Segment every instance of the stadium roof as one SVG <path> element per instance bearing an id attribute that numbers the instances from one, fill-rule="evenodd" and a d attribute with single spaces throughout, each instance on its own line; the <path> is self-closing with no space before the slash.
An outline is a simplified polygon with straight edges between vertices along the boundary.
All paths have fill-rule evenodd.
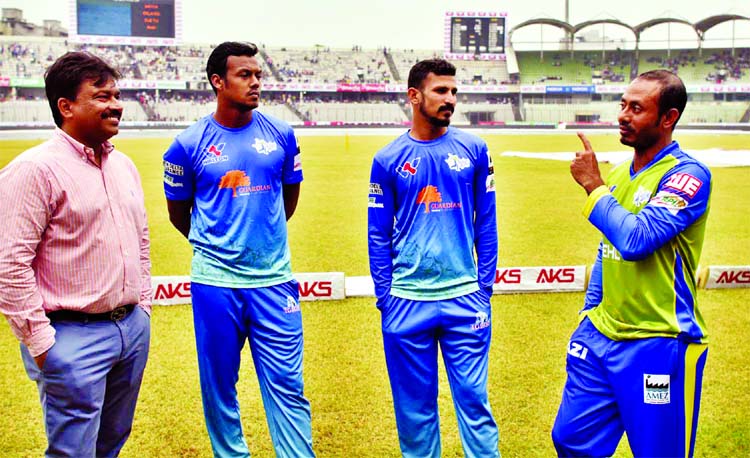
<path id="1" fill-rule="evenodd" d="M 642 32 L 647 29 L 655 26 L 667 23 L 677 23 L 686 25 L 692 28 L 700 40 L 703 40 L 706 31 L 717 25 L 730 21 L 737 20 L 746 20 L 750 21 L 750 17 L 734 14 L 722 14 L 708 17 L 695 23 L 692 23 L 686 20 L 677 18 L 666 17 L 649 20 L 635 26 L 632 26 L 616 19 L 598 19 L 587 21 L 574 25 L 568 23 L 564 21 L 547 18 L 541 18 L 528 20 L 521 23 L 512 28 L 509 32 L 509 40 L 511 39 L 514 32 L 519 29 L 531 25 L 549 25 L 557 27 L 570 34 L 574 35 L 581 30 L 592 25 L 603 24 L 610 24 L 617 25 L 632 31 L 638 42 Z"/>

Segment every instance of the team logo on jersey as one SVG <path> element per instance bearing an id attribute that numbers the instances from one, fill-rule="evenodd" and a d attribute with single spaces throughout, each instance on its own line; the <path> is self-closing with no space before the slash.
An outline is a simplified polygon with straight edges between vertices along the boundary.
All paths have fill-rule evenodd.
<path id="1" fill-rule="evenodd" d="M 633 205 L 638 208 L 648 203 L 651 197 L 651 191 L 641 186 L 639 186 L 633 197 Z"/>
<path id="2" fill-rule="evenodd" d="M 685 173 L 676 173 L 670 177 L 665 186 L 682 192 L 691 198 L 694 197 L 702 185 L 702 181 L 692 175 Z"/>
<path id="3" fill-rule="evenodd" d="M 238 170 L 230 170 L 221 177 L 219 184 L 219 189 L 232 189 L 232 197 L 235 198 L 238 196 L 247 195 L 253 193 L 269 191 L 271 190 L 271 186 L 267 184 L 263 185 L 251 185 L 250 179 L 244 171 Z"/>
<path id="4" fill-rule="evenodd" d="M 256 137 L 253 144 L 251 146 L 256 149 L 256 151 L 260 154 L 268 155 L 272 152 L 278 149 L 277 143 L 272 141 L 268 141 Z"/>
<path id="5" fill-rule="evenodd" d="M 427 185 L 417 194 L 416 205 L 425 205 L 425 213 L 444 211 L 458 209 L 462 206 L 460 202 L 443 202 L 442 195 L 436 186 L 431 185 Z"/>
<path id="6" fill-rule="evenodd" d="M 469 167 L 472 164 L 468 158 L 464 158 L 454 154 L 449 153 L 448 157 L 445 161 L 448 165 L 450 169 L 458 172 Z"/>
<path id="7" fill-rule="evenodd" d="M 482 329 L 486 328 L 490 326 L 490 319 L 487 313 L 482 311 L 480 311 L 475 314 L 475 322 L 471 325 L 471 329 L 476 331 Z"/>
<path id="8" fill-rule="evenodd" d="M 397 173 L 404 178 L 408 178 L 409 176 L 413 176 L 417 173 L 417 169 L 421 159 L 419 156 L 412 161 L 407 161 L 402 165 L 396 168 Z"/>
<path id="9" fill-rule="evenodd" d="M 223 154 L 223 150 L 225 146 L 224 142 L 217 144 L 212 144 L 204 149 L 204 158 L 202 162 L 203 165 L 207 165 L 222 162 L 228 161 L 229 157 Z"/>
<path id="10" fill-rule="evenodd" d="M 291 296 L 287 296 L 286 300 L 286 304 L 283 310 L 285 314 L 289 314 L 293 313 L 300 312 L 300 307 L 298 302 Z"/>
<path id="11" fill-rule="evenodd" d="M 649 404 L 670 404 L 670 374 L 644 374 L 644 403 Z"/>

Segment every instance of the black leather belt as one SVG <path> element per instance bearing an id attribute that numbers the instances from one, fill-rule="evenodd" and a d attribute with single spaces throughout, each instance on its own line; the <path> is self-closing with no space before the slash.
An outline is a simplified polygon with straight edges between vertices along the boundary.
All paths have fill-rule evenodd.
<path id="1" fill-rule="evenodd" d="M 59 310 L 47 313 L 47 317 L 52 321 L 75 321 L 79 322 L 106 321 L 118 321 L 126 317 L 131 312 L 135 309 L 135 304 L 124 305 L 109 312 L 99 313 L 94 314 L 68 310 Z"/>

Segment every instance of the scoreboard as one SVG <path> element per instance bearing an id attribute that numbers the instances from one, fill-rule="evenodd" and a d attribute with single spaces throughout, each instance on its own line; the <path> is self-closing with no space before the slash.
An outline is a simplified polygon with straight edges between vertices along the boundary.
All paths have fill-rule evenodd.
<path id="1" fill-rule="evenodd" d="M 138 44 L 169 45 L 176 44 L 179 33 L 179 0 L 73 0 L 74 5 L 72 30 L 77 41 L 83 41 L 107 44 L 117 44 L 121 43 Z"/>
<path id="2" fill-rule="evenodd" d="M 452 13 L 446 13 L 445 34 L 446 40 L 445 53 L 451 58 L 455 58 L 492 60 L 504 58 L 506 34 L 506 13 Z"/>

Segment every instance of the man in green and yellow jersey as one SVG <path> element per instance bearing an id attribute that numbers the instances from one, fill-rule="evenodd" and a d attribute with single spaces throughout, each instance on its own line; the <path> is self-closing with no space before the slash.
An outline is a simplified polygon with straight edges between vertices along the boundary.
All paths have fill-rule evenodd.
<path id="1" fill-rule="evenodd" d="M 711 174 L 707 167 L 683 152 L 671 135 L 688 101 L 685 86 L 677 76 L 665 70 L 644 72 L 630 84 L 623 95 L 618 117 L 621 143 L 635 148 L 633 158 L 615 167 L 605 181 L 601 177 L 595 155 L 587 138 L 579 133 L 584 148 L 571 163 L 571 174 L 588 194 L 583 214 L 603 234 L 588 288 L 579 326 L 570 339 L 567 358 L 567 378 L 552 435 L 559 456 L 611 456 L 625 431 L 635 457 L 693 456 L 703 371 L 707 353 L 707 330 L 697 305 L 696 289 L 698 264 L 702 248 L 711 194 Z"/>

